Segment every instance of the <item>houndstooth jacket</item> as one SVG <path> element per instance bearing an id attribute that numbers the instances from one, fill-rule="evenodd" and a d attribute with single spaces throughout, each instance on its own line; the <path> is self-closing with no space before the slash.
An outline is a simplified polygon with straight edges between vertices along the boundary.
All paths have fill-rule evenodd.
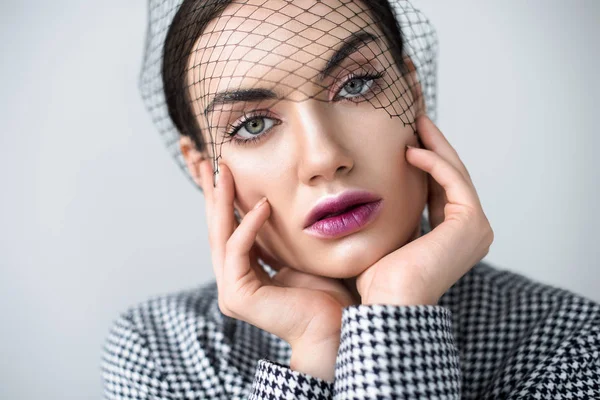
<path id="1" fill-rule="evenodd" d="M 492 267 L 489 263 L 479 262 L 445 294 L 436 306 L 355 305 L 344 308 L 342 316 L 341 340 L 336 361 L 334 381 L 330 382 L 289 369 L 291 348 L 285 341 L 248 323 L 225 316 L 218 307 L 216 282 L 210 282 L 191 290 L 155 297 L 129 309 L 115 321 L 107 337 L 102 358 L 102 373 L 105 399 L 426 399 L 600 399 L 600 305 L 570 292 L 533 281 L 521 275 Z"/>

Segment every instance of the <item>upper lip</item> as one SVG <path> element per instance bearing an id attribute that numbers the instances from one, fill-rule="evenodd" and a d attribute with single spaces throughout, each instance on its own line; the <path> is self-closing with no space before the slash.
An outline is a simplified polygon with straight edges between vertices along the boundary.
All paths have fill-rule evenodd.
<path id="1" fill-rule="evenodd" d="M 347 190 L 336 196 L 329 196 L 321 199 L 317 204 L 309 213 L 305 219 L 304 228 L 308 227 L 320 219 L 329 214 L 336 213 L 355 205 L 368 203 L 380 200 L 380 197 L 370 192 L 363 190 Z"/>

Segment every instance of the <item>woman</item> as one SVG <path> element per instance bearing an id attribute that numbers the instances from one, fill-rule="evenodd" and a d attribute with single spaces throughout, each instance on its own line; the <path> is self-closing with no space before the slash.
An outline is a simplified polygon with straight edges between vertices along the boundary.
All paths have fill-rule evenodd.
<path id="1" fill-rule="evenodd" d="M 468 172 L 455 150 L 426 115 L 434 112 L 435 37 L 425 18 L 407 2 L 368 1 L 262 0 L 243 1 L 187 0 L 150 4 L 150 33 L 142 85 L 145 98 L 164 132 L 176 132 L 178 152 L 192 180 L 205 194 L 212 261 L 216 280 L 195 290 L 154 298 L 125 312 L 115 323 L 104 350 L 103 373 L 106 397 L 135 399 L 218 398 L 550 398 L 559 397 L 592 398 L 600 395 L 600 306 L 584 298 L 481 263 L 493 241 L 493 233 Z"/>

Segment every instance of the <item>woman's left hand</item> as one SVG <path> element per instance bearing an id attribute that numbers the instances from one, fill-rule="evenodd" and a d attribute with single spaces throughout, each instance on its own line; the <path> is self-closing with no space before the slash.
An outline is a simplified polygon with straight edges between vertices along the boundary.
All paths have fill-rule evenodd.
<path id="1" fill-rule="evenodd" d="M 483 210 L 475 188 L 468 172 L 455 150 L 429 118 L 422 116 L 417 121 L 417 130 L 425 148 L 409 148 L 406 153 L 406 159 L 410 164 L 427 172 L 429 191 L 428 201 L 429 217 L 432 230 L 382 258 L 358 276 L 356 280 L 356 287 L 361 296 L 362 304 L 383 304 L 406 305 L 428 304 L 435 305 L 444 293 L 487 254 L 494 238 L 493 231 Z"/>

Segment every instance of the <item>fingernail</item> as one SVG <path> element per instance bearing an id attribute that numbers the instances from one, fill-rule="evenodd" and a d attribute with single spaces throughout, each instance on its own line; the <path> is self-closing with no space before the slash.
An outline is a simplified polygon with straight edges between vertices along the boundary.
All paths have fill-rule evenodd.
<path id="1" fill-rule="evenodd" d="M 264 197 L 254 206 L 253 210 L 257 209 L 265 203 L 267 199 L 268 198 Z"/>

